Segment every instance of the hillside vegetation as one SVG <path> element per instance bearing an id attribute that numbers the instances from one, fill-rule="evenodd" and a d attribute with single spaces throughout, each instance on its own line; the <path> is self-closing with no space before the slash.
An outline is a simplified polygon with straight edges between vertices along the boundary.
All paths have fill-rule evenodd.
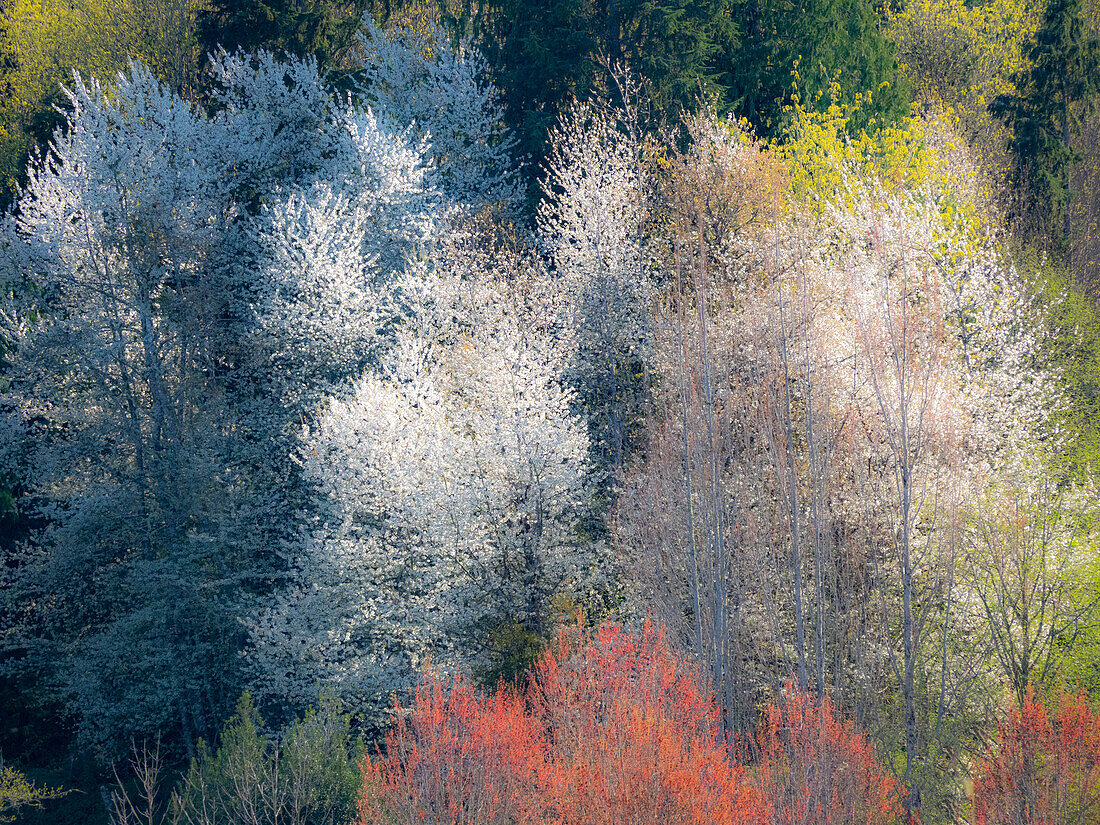
<path id="1" fill-rule="evenodd" d="M 0 151 L 5 209 L 0 215 L 0 818 L 35 823 L 588 825 L 592 823 L 1100 823 L 1100 254 L 1100 11 L 1077 0 L 908 0 L 533 2 L 503 4 L 112 0 L 113 5 L 0 0 Z"/>

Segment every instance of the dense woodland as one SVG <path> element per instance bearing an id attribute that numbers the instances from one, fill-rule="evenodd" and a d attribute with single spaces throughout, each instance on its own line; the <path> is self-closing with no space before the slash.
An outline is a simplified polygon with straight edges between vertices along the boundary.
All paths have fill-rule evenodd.
<path id="1" fill-rule="evenodd" d="M 1100 823 L 1100 80 L 1100 6 L 1079 0 L 503 0 L 371 0 L 0 0 L 0 822 L 177 825 L 825 823 Z"/>

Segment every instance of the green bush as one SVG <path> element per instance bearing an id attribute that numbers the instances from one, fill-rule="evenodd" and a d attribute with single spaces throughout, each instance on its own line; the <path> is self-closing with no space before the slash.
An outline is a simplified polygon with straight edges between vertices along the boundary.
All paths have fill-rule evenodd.
<path id="1" fill-rule="evenodd" d="M 215 754 L 203 746 L 173 794 L 171 821 L 207 825 L 273 825 L 277 822 L 292 825 L 339 825 L 354 820 L 361 777 L 357 762 L 364 749 L 361 742 L 350 734 L 349 719 L 332 699 L 323 697 L 318 711 L 312 711 L 288 729 L 279 740 L 265 735 L 264 725 L 249 694 L 245 693 L 223 732 Z"/>

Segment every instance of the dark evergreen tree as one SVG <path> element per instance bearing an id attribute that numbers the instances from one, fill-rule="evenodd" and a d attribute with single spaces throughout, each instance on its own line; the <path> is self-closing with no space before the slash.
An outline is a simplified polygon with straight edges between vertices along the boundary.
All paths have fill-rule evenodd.
<path id="1" fill-rule="evenodd" d="M 342 59 L 353 45 L 362 14 L 369 7 L 367 0 L 212 0 L 208 8 L 201 14 L 198 27 L 199 40 L 207 52 L 221 47 L 231 52 L 239 49 L 250 52 L 265 48 L 278 54 L 315 57 L 322 71 L 341 68 Z M 379 12 L 388 13 L 391 5 L 387 0 Z"/>
<path id="2" fill-rule="evenodd" d="M 596 57 L 602 46 L 602 11 L 587 0 L 503 0 L 498 7 L 471 12 L 471 6 L 447 19 L 453 30 L 473 36 L 489 63 L 493 81 L 502 92 L 507 115 L 519 141 L 517 152 L 530 160 L 530 170 L 537 172 L 547 151 L 549 130 L 560 114 L 573 99 L 586 99 L 593 90 L 599 69 Z M 537 198 L 537 190 L 532 186 L 532 194 Z"/>
<path id="3" fill-rule="evenodd" d="M 869 0 L 740 0 L 735 13 L 741 28 L 741 39 L 724 58 L 728 67 L 729 94 L 734 110 L 752 122 L 763 133 L 774 133 L 783 123 L 783 109 L 796 93 L 803 107 L 822 110 L 830 104 L 834 90 L 843 101 L 854 102 L 859 96 L 871 93 L 870 103 L 865 102 L 851 125 L 857 128 L 868 126 L 870 121 L 888 122 L 908 113 L 908 92 L 898 72 L 895 47 L 881 30 L 879 15 Z"/>
<path id="4" fill-rule="evenodd" d="M 729 79 L 721 58 L 738 40 L 732 0 L 506 0 L 494 8 L 467 4 L 444 14 L 453 33 L 474 38 L 490 63 L 493 81 L 503 92 L 508 115 L 520 141 L 520 152 L 529 158 L 531 171 L 540 170 L 547 151 L 549 130 L 573 100 L 584 100 L 592 94 L 615 100 L 615 85 L 607 75 L 607 68 L 622 61 L 647 80 L 647 89 L 656 110 L 675 123 L 682 108 L 692 108 L 698 99 L 716 97 L 724 103 Z"/>
<path id="5" fill-rule="evenodd" d="M 502 90 L 511 122 L 534 171 L 540 169 L 547 149 L 547 131 L 570 101 L 593 94 L 614 99 L 614 85 L 606 75 L 606 66 L 621 60 L 646 79 L 649 98 L 656 112 L 672 123 L 701 99 L 716 101 L 720 110 L 746 116 L 761 132 L 775 134 L 783 124 L 784 108 L 796 90 L 804 106 L 828 107 L 834 88 L 846 102 L 871 92 L 853 124 L 860 128 L 871 120 L 888 121 L 906 113 L 909 99 L 897 71 L 895 48 L 884 34 L 872 0 L 532 0 L 504 0 L 498 5 L 478 5 L 468 1 L 445 9 L 444 17 L 454 34 L 473 38 L 488 58 L 495 84 Z"/>
<path id="6" fill-rule="evenodd" d="M 649 82 L 649 93 L 657 110 L 675 119 L 681 108 L 692 109 L 699 98 L 716 99 L 723 108 L 727 107 L 730 73 L 723 71 L 722 56 L 736 47 L 739 40 L 732 0 L 627 0 L 621 10 L 616 42 L 609 42 L 608 53 L 616 57 L 616 46 L 621 50 L 621 56 Z"/>
<path id="7" fill-rule="evenodd" d="M 1011 146 L 1015 154 L 1014 182 L 1025 191 L 1025 209 L 1034 210 L 1042 225 L 1050 230 L 1061 215 L 1064 233 L 1069 233 L 1069 212 L 1065 209 L 1070 197 L 1068 182 L 1070 168 L 1078 159 L 1071 145 L 1077 111 L 1100 87 L 1100 41 L 1087 33 L 1082 0 L 1049 0 L 1042 22 L 1028 51 L 1030 68 L 1015 74 L 1013 92 L 996 98 L 990 106 L 990 112 L 1004 120 L 1013 130 Z"/>

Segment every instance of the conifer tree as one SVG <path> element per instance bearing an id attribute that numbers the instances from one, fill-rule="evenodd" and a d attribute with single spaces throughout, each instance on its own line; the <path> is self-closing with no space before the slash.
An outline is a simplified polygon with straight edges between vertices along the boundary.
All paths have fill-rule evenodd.
<path id="1" fill-rule="evenodd" d="M 1030 67 L 1014 76 L 1015 92 L 997 97 L 990 106 L 990 111 L 1012 127 L 1011 146 L 1016 155 L 1015 184 L 1027 187 L 1027 206 L 1037 210 L 1043 223 L 1050 228 L 1061 214 L 1063 233 L 1069 233 L 1069 213 L 1064 209 L 1071 196 L 1068 181 L 1070 168 L 1078 159 L 1071 145 L 1078 110 L 1100 87 L 1100 40 L 1088 34 L 1081 0 L 1050 0 L 1029 51 Z"/>
<path id="2" fill-rule="evenodd" d="M 861 106 L 861 116 L 852 120 L 852 127 L 859 128 L 871 120 L 892 120 L 907 113 L 908 93 L 898 74 L 895 45 L 883 34 L 873 4 L 867 0 L 742 0 L 733 13 L 742 23 L 741 39 L 728 54 L 729 96 L 733 110 L 763 132 L 775 132 L 783 125 L 783 107 L 796 94 L 804 107 L 820 110 L 829 105 L 835 93 L 846 103 L 854 103 L 858 96 L 870 94 L 870 102 Z"/>
<path id="3" fill-rule="evenodd" d="M 330 0 L 308 0 L 302 3 L 291 0 L 214 0 L 200 16 L 198 31 L 199 40 L 206 50 L 215 51 L 219 46 L 229 51 L 242 50 L 248 52 L 264 49 L 280 54 L 315 58 L 322 71 L 339 68 L 353 44 L 360 19 L 367 6 L 366 0 L 353 0 L 348 4 L 339 4 Z"/>
<path id="4" fill-rule="evenodd" d="M 692 110 L 698 101 L 715 97 L 726 104 L 729 76 L 724 58 L 740 42 L 731 0 L 628 0 L 623 6 L 620 38 L 623 58 L 648 82 L 648 93 L 655 107 L 675 122 L 681 109 Z M 614 55 L 613 43 L 608 51 Z"/>
<path id="5" fill-rule="evenodd" d="M 589 0 L 505 0 L 490 13 L 480 13 L 476 21 L 470 13 L 449 18 L 452 26 L 476 24 L 477 43 L 489 64 L 492 80 L 501 91 L 510 126 L 518 136 L 518 155 L 530 157 L 532 170 L 537 170 L 549 147 L 549 133 L 559 113 L 564 111 L 573 99 L 585 100 L 593 90 L 597 77 L 597 65 L 594 59 L 601 46 L 600 17 Z"/>

